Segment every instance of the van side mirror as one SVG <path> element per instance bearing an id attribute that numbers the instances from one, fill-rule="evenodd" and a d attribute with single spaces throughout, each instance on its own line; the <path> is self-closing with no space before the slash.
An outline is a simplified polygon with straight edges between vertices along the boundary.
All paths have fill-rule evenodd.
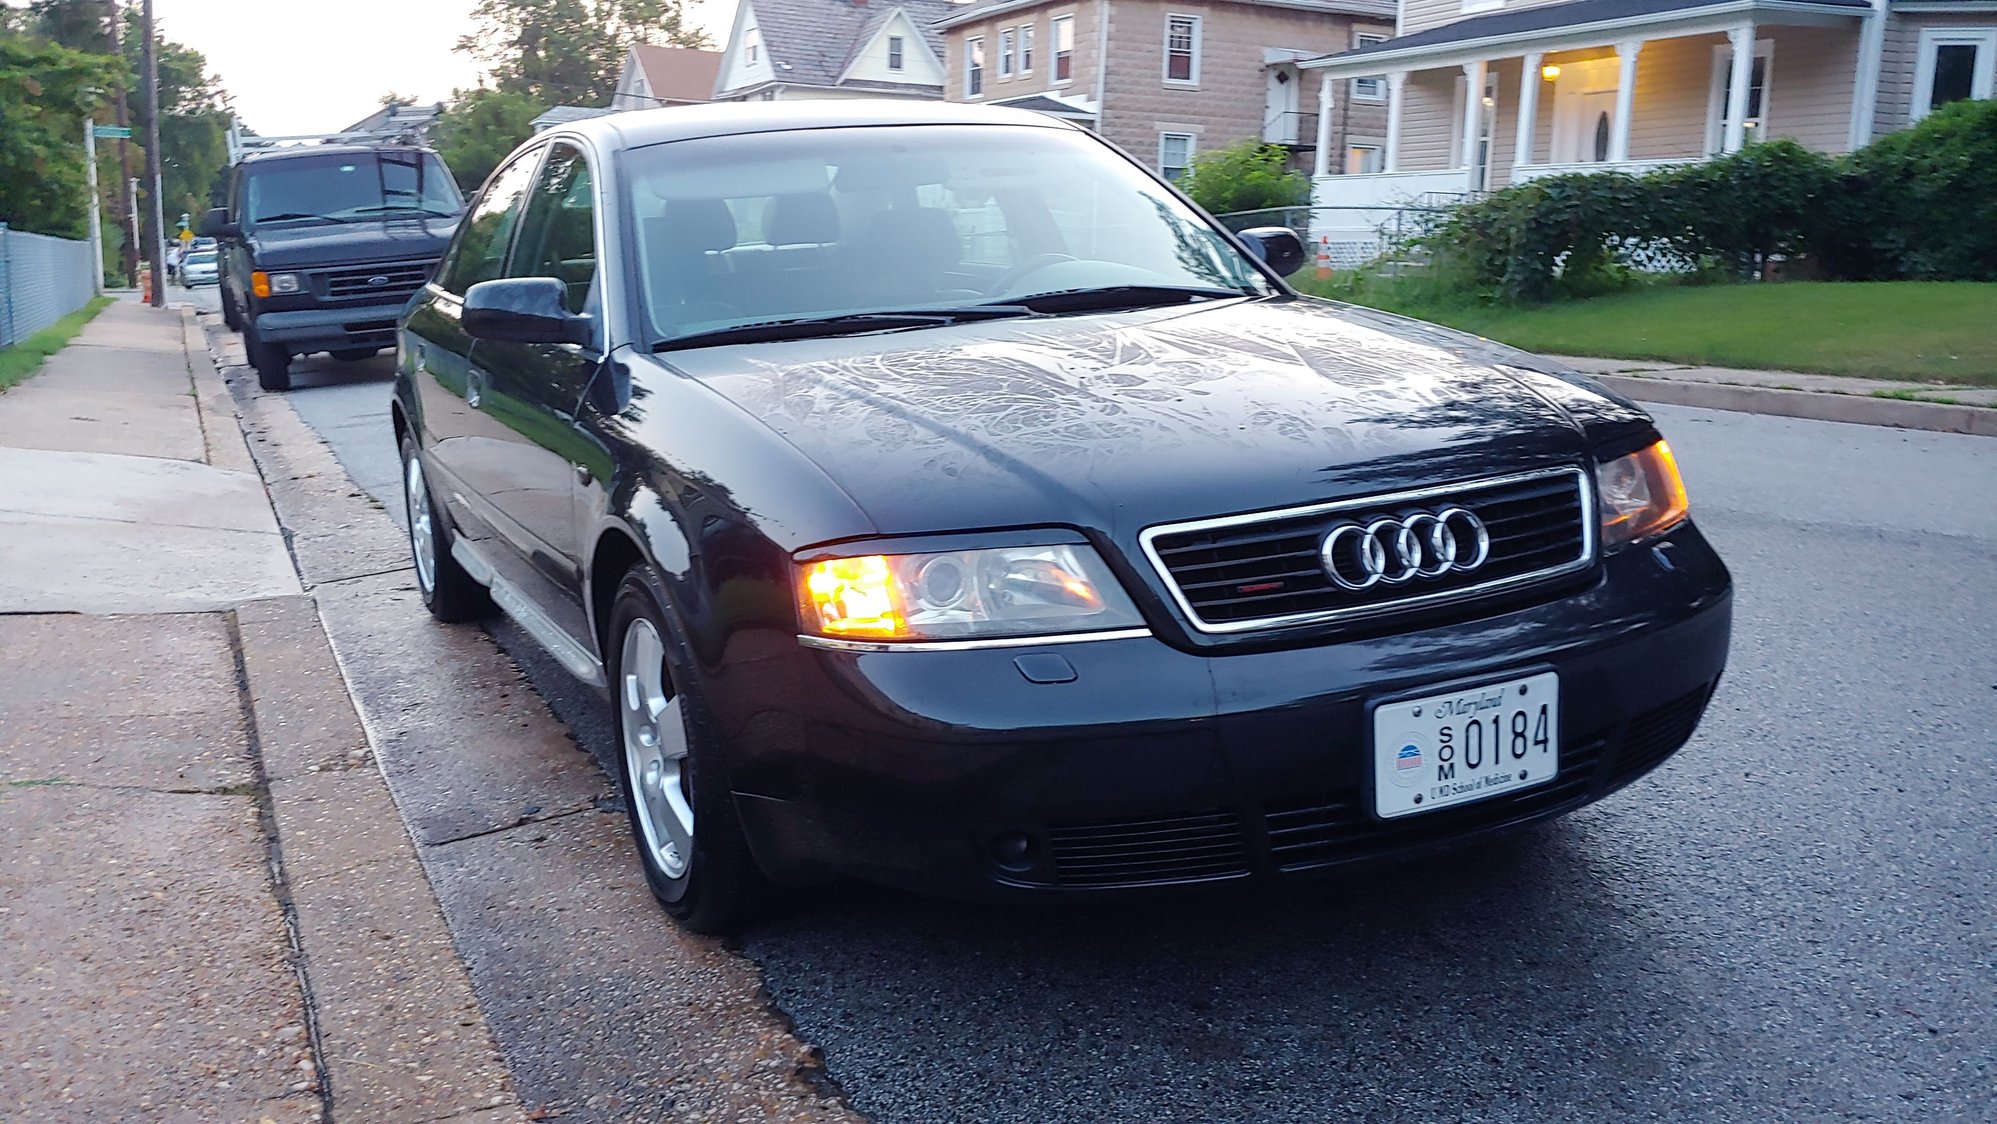
<path id="1" fill-rule="evenodd" d="M 204 213 L 199 225 L 198 232 L 201 236 L 219 239 L 234 239 L 240 237 L 240 227 L 231 220 L 227 208 L 213 208 Z"/>
<path id="2" fill-rule="evenodd" d="M 1301 238 L 1292 230 L 1286 227 L 1261 227 L 1242 231 L 1239 235 L 1249 250 L 1259 258 L 1280 276 L 1287 277 L 1302 267 L 1307 259 L 1307 253 Z"/>
<path id="3" fill-rule="evenodd" d="M 463 329 L 474 339 L 509 342 L 590 344 L 593 338 L 592 318 L 567 311 L 568 286 L 561 279 L 549 277 L 491 279 L 474 285 L 466 292 L 462 318 Z"/>

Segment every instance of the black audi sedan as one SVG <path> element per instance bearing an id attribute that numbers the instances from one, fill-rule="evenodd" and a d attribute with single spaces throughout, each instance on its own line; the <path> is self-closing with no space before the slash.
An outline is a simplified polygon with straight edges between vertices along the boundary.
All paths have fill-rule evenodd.
<path id="1" fill-rule="evenodd" d="M 449 622 L 501 608 L 614 708 L 633 835 L 649 882 L 671 914 L 700 931 L 730 927 L 763 887 L 844 875 L 950 895 L 1044 897 L 1287 876 L 1460 842 L 1581 807 L 1651 770 L 1689 739 L 1723 670 L 1730 636 L 1731 578 L 1693 523 L 1671 450 L 1640 408 L 1559 365 L 1435 326 L 1296 295 L 1281 278 L 1303 259 L 1289 230 L 1228 233 L 1153 174 L 1087 131 L 1033 113 L 937 104 L 844 102 L 679 108 L 610 116 L 535 136 L 496 171 L 401 326 L 393 421 L 404 464 L 416 578 L 430 611 Z"/>

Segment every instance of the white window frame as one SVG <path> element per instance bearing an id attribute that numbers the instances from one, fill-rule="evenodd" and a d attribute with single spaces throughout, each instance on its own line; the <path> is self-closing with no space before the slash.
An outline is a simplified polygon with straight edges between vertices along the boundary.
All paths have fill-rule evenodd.
<path id="1" fill-rule="evenodd" d="M 1384 140 L 1379 138 L 1354 136 L 1348 139 L 1345 146 L 1345 157 L 1342 164 L 1342 169 L 1346 175 L 1377 174 L 1384 171 L 1385 145 Z M 1370 172 L 1364 170 L 1354 172 L 1352 166 L 1352 157 L 1354 150 L 1364 150 L 1373 154 L 1373 161 L 1380 166 Z"/>
<path id="2" fill-rule="evenodd" d="M 1032 53 L 1035 28 L 1034 23 L 1019 26 L 1018 32 L 1017 47 L 1018 57 L 1017 74 L 1023 77 L 1033 74 Z"/>
<path id="3" fill-rule="evenodd" d="M 888 36 L 887 41 L 887 68 L 892 71 L 902 71 L 905 66 L 906 50 L 904 36 Z"/>
<path id="4" fill-rule="evenodd" d="M 1075 15 L 1071 12 L 1054 16 L 1050 20 L 1050 47 L 1053 52 L 1050 68 L 1050 85 L 1065 86 L 1073 81 L 1073 63 L 1075 36 Z M 1060 62 L 1065 53 L 1069 63 L 1069 75 L 1063 78 L 1060 73 Z M 1068 47 L 1064 52 L 1061 46 L 1061 33 L 1064 29 L 1068 34 Z"/>
<path id="5" fill-rule="evenodd" d="M 757 63 L 760 49 L 760 32 L 758 28 L 748 28 L 744 34 L 743 57 L 745 65 L 754 67 Z"/>
<path id="6" fill-rule="evenodd" d="M 1377 103 L 1386 101 L 1386 81 L 1384 75 L 1369 77 L 1355 78 L 1350 81 L 1350 95 L 1354 101 Z M 1377 33 L 1356 33 L 1353 42 L 1354 49 L 1361 48 L 1385 42 L 1390 36 Z"/>
<path id="7" fill-rule="evenodd" d="M 1461 0 L 1460 7 L 1460 12 L 1464 14 L 1486 13 L 1501 10 L 1504 6 L 1504 0 Z"/>
<path id="8" fill-rule="evenodd" d="M 1943 46 L 1971 46 L 1977 48 L 1970 93 L 1971 99 L 1987 99 L 1997 96 L 1997 27 L 1927 27 L 1920 30 L 1913 93 L 1910 106 L 1910 121 L 1919 121 L 1932 110 L 1934 72 L 1939 48 Z"/>
<path id="9" fill-rule="evenodd" d="M 1164 159 L 1165 146 L 1167 139 L 1183 139 L 1185 143 L 1185 163 L 1180 166 L 1182 172 L 1190 169 L 1197 150 L 1197 135 L 1191 132 L 1161 131 L 1158 135 L 1158 154 L 1157 167 L 1160 175 L 1168 179 L 1172 179 Z"/>
<path id="10" fill-rule="evenodd" d="M 1732 48 L 1728 42 L 1714 45 L 1705 136 L 1707 154 L 1719 154 L 1724 143 L 1726 102 L 1728 98 Z M 1766 139 L 1772 98 L 1773 70 L 1772 56 L 1774 43 L 1772 39 L 1756 39 L 1753 56 L 1763 64 L 1761 113 L 1755 128 L 1744 130 L 1745 143 Z"/>
<path id="11" fill-rule="evenodd" d="M 967 99 L 980 99 L 983 95 L 985 60 L 983 50 L 985 41 L 983 36 L 966 37 L 965 48 L 964 94 Z"/>
<path id="12" fill-rule="evenodd" d="M 1015 28 L 1003 28 L 997 34 L 997 77 L 1002 80 L 1011 78 L 1014 73 L 1014 56 L 1017 34 Z"/>
<path id="13" fill-rule="evenodd" d="M 1166 86 L 1182 88 L 1198 87 L 1200 80 L 1203 31 L 1203 17 L 1194 14 L 1168 12 L 1164 18 L 1162 41 L 1163 52 L 1161 79 Z M 1189 79 L 1175 79 L 1170 77 L 1172 56 L 1172 35 L 1174 24 L 1183 21 L 1190 24 L 1190 42 Z"/>

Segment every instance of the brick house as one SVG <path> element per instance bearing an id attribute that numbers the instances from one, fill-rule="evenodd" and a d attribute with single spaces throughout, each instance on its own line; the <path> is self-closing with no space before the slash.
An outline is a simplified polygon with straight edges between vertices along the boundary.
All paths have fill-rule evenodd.
<path id="1" fill-rule="evenodd" d="M 1349 142 L 1377 143 L 1385 123 L 1385 88 L 1376 76 L 1351 82 L 1357 93 L 1320 125 L 1316 104 L 1303 98 L 1298 61 L 1345 50 L 1392 35 L 1390 0 L 993 0 L 960 8 L 937 24 L 946 40 L 945 99 L 1033 108 L 1081 122 L 1169 176 L 1184 170 L 1196 153 L 1255 136 L 1290 147 L 1298 165 L 1339 173 L 1347 169 Z"/>
<path id="2" fill-rule="evenodd" d="M 1400 0 L 1397 37 L 1300 63 L 1301 71 L 1316 78 L 1319 105 L 1333 103 L 1356 74 L 1385 74 L 1388 112 L 1379 166 L 1366 175 L 1318 178 L 1312 202 L 1323 208 L 1312 233 L 1356 246 L 1377 245 L 1379 226 L 1395 208 L 1411 201 L 1447 201 L 1547 175 L 1609 169 L 1639 172 L 1732 152 L 1761 138 L 1787 138 L 1829 153 L 1844 153 L 1909 124 L 1948 100 L 1992 97 L 1997 60 L 1997 4 L 1987 0 Z"/>

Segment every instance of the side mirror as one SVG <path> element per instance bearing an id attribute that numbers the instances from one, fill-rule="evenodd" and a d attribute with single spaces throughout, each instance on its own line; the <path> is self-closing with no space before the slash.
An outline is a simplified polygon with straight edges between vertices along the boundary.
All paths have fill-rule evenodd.
<path id="1" fill-rule="evenodd" d="M 227 208 L 216 208 L 205 211 L 199 225 L 198 232 L 201 236 L 222 239 L 234 239 L 240 236 L 240 227 L 230 220 Z"/>
<path id="2" fill-rule="evenodd" d="M 466 293 L 461 326 L 473 339 L 528 343 L 591 343 L 593 334 L 591 317 L 569 313 L 566 303 L 568 292 L 565 282 L 551 277 L 497 279 L 474 284 Z"/>
<path id="3" fill-rule="evenodd" d="M 1287 277 L 1305 265 L 1308 255 L 1301 238 L 1292 230 L 1286 227 L 1261 227 L 1241 231 L 1239 236 L 1251 251 L 1280 276 Z"/>

